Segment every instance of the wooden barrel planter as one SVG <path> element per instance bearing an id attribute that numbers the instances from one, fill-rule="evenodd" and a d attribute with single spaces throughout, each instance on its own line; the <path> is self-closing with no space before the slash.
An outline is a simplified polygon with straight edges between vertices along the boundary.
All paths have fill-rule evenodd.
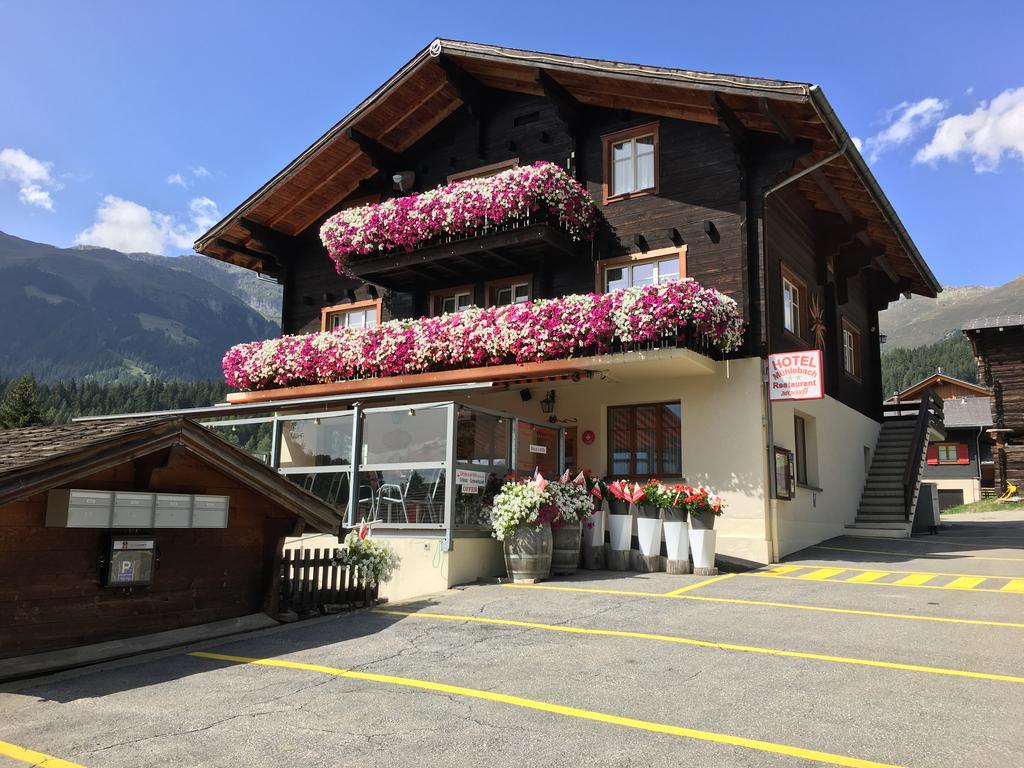
<path id="1" fill-rule="evenodd" d="M 504 540 L 504 552 L 507 571 L 514 583 L 534 583 L 548 577 L 551 571 L 553 548 L 553 539 L 551 527 L 547 522 L 538 527 L 520 525 L 513 534 Z"/>
<path id="2" fill-rule="evenodd" d="M 637 507 L 637 531 L 639 550 L 634 556 L 633 570 L 650 573 L 660 571 L 661 520 L 660 509 L 656 506 L 641 502 Z"/>
<path id="3" fill-rule="evenodd" d="M 632 516 L 630 503 L 619 499 L 610 499 L 609 504 L 609 511 L 608 522 L 610 538 L 610 545 L 607 555 L 607 566 L 609 570 L 622 571 L 628 570 L 630 566 L 630 554 L 632 534 Z"/>
<path id="4" fill-rule="evenodd" d="M 576 572 L 579 560 L 581 537 L 581 523 L 577 521 L 570 523 L 563 523 L 560 527 L 552 527 L 552 534 L 553 546 L 551 562 L 551 574 L 570 575 Z"/>

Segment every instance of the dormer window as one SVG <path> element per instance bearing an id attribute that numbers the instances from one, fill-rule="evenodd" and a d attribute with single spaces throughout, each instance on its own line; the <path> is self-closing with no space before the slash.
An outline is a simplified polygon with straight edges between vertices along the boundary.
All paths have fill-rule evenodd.
<path id="1" fill-rule="evenodd" d="M 326 307 L 321 310 L 322 324 L 322 330 L 329 331 L 345 328 L 358 328 L 376 326 L 380 320 L 380 300 L 370 300 Z"/>
<path id="2" fill-rule="evenodd" d="M 487 288 L 488 306 L 502 306 L 526 302 L 532 300 L 532 275 L 522 275 L 516 277 L 488 283 Z"/>
<path id="3" fill-rule="evenodd" d="M 658 186 L 658 123 L 652 123 L 603 137 L 604 153 L 605 203 L 642 194 L 656 193 Z"/>

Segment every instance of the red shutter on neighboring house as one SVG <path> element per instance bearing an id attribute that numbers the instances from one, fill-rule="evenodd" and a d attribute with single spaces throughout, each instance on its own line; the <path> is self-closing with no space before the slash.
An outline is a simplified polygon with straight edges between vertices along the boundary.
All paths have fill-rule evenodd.
<path id="1" fill-rule="evenodd" d="M 969 464 L 970 462 L 968 450 L 968 445 L 960 442 L 957 446 L 957 464 L 964 465 Z"/>
<path id="2" fill-rule="evenodd" d="M 937 446 L 934 444 L 929 444 L 927 451 L 927 464 L 932 465 L 936 465 L 939 463 Z"/>

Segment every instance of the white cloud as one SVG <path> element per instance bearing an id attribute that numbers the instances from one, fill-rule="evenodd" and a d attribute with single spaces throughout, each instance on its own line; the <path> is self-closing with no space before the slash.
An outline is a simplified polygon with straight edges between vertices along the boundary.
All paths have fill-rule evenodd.
<path id="1" fill-rule="evenodd" d="M 1014 89 L 1007 89 L 990 102 L 981 101 L 973 113 L 954 115 L 940 122 L 930 142 L 918 151 L 914 160 L 919 163 L 932 162 L 942 159 L 951 160 L 969 157 L 976 173 L 989 172 L 997 169 L 1004 155 L 1024 160 L 1024 86 Z"/>
<path id="2" fill-rule="evenodd" d="M 196 178 L 203 178 L 210 177 L 212 174 L 203 166 L 201 165 L 191 170 L 192 175 Z"/>
<path id="3" fill-rule="evenodd" d="M 140 204 L 111 195 L 107 195 L 97 210 L 95 223 L 76 237 L 75 243 L 99 246 L 126 252 L 139 252 L 164 253 L 167 248 L 179 250 L 191 248 L 196 237 L 208 229 L 220 218 L 216 202 L 206 197 L 198 197 L 190 201 L 187 221 L 181 221 L 175 216 L 151 210 Z"/>
<path id="4" fill-rule="evenodd" d="M 53 178 L 50 171 L 51 165 L 28 155 L 24 150 L 17 148 L 5 148 L 0 151 L 0 180 L 13 181 L 19 187 L 19 198 L 23 203 L 51 211 L 55 208 L 50 192 L 62 188 Z"/>
<path id="5" fill-rule="evenodd" d="M 851 136 L 851 140 L 854 145 L 859 152 L 863 152 L 863 148 L 864 144 L 863 140 L 860 138 L 855 136 Z"/>
<path id="6" fill-rule="evenodd" d="M 874 135 L 864 140 L 862 146 L 868 161 L 873 164 L 886 152 L 908 142 L 923 130 L 938 122 L 947 108 L 947 103 L 932 96 L 916 102 L 903 102 L 887 111 L 884 120 L 887 126 Z"/>
<path id="7" fill-rule="evenodd" d="M 190 169 L 187 173 L 176 172 L 168 176 L 166 180 L 168 184 L 180 186 L 187 189 L 194 185 L 196 180 L 213 176 L 204 166 L 201 165 Z"/>
<path id="8" fill-rule="evenodd" d="M 167 183 L 171 185 L 177 185 L 187 189 L 187 185 L 185 178 L 178 172 L 172 174 L 167 177 Z"/>

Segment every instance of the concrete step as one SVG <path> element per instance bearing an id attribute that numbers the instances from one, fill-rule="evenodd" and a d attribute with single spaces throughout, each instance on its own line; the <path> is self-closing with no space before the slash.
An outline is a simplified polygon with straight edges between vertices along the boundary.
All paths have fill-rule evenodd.
<path id="1" fill-rule="evenodd" d="M 856 521 L 861 522 L 886 523 L 891 523 L 902 524 L 906 522 L 905 517 L 903 513 L 893 514 L 874 514 L 862 510 L 857 513 Z"/>
<path id="2" fill-rule="evenodd" d="M 897 527 L 888 526 L 884 524 L 866 523 L 861 524 L 855 523 L 844 527 L 853 532 L 858 536 L 877 538 L 909 538 L 911 526 L 907 524 Z M 878 527 L 881 525 L 885 527 Z"/>

